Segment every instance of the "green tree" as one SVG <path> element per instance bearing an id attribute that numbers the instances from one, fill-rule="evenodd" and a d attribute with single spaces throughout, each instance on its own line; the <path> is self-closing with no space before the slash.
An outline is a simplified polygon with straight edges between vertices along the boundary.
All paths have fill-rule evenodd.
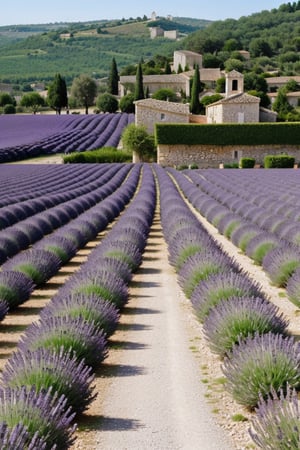
<path id="1" fill-rule="evenodd" d="M 110 72 L 108 82 L 108 92 L 113 95 L 118 95 L 118 86 L 119 76 L 116 61 L 114 57 L 112 60 Z"/>
<path id="2" fill-rule="evenodd" d="M 135 111 L 134 99 L 134 95 L 132 94 L 127 94 L 120 99 L 119 105 L 121 112 L 130 113 L 134 113 Z"/>
<path id="3" fill-rule="evenodd" d="M 294 108 L 289 104 L 287 96 L 285 87 L 283 87 L 278 90 L 276 99 L 275 100 L 273 104 L 272 109 L 278 113 L 278 118 L 281 120 L 286 120 L 286 115 L 287 117 L 288 113 L 292 112 Z"/>
<path id="4" fill-rule="evenodd" d="M 115 113 L 118 109 L 119 106 L 118 101 L 115 96 L 109 93 L 105 93 L 100 95 L 99 95 L 96 101 L 96 105 L 99 109 L 101 111 L 105 113 Z"/>
<path id="5" fill-rule="evenodd" d="M 45 106 L 45 99 L 37 92 L 31 92 L 23 95 L 20 102 L 20 105 L 30 109 L 34 114 L 39 111 L 40 107 Z"/>
<path id="6" fill-rule="evenodd" d="M 172 72 L 171 67 L 168 61 L 166 61 L 165 66 L 165 74 L 171 74 Z"/>
<path id="7" fill-rule="evenodd" d="M 6 104 L 3 109 L 3 113 L 6 114 L 15 114 L 16 112 L 16 106 L 12 104 Z"/>
<path id="8" fill-rule="evenodd" d="M 57 114 L 61 115 L 61 108 L 68 108 L 68 99 L 66 83 L 64 79 L 62 78 L 60 74 L 56 74 L 54 80 L 48 85 L 47 99 L 49 106 L 56 111 Z"/>
<path id="9" fill-rule="evenodd" d="M 0 93 L 0 107 L 4 107 L 4 106 L 9 104 L 10 105 L 16 105 L 16 101 L 15 98 L 8 93 L 4 92 Z"/>
<path id="10" fill-rule="evenodd" d="M 140 100 L 145 98 L 144 93 L 143 80 L 142 65 L 143 64 L 139 63 L 137 68 L 136 75 L 136 80 L 134 96 L 135 101 Z"/>
<path id="11" fill-rule="evenodd" d="M 155 149 L 154 136 L 150 135 L 147 131 L 145 126 L 140 125 L 136 125 L 132 123 L 127 126 L 123 131 L 122 135 L 122 139 L 123 147 L 127 150 L 136 153 L 142 161 L 148 161 L 154 158 L 155 154 Z"/>
<path id="12" fill-rule="evenodd" d="M 161 100 L 175 102 L 177 101 L 177 97 L 175 91 L 169 88 L 162 88 L 158 90 L 152 95 L 152 99 Z"/>
<path id="13" fill-rule="evenodd" d="M 85 107 L 85 113 L 88 114 L 88 108 L 94 104 L 97 93 L 97 85 L 94 79 L 93 79 L 87 75 L 82 74 L 78 77 L 74 79 L 72 84 L 71 91 L 71 95 L 77 100 L 79 105 Z"/>
<path id="14" fill-rule="evenodd" d="M 192 114 L 200 114 L 201 110 L 201 105 L 199 99 L 199 95 L 201 91 L 201 85 L 200 78 L 199 65 L 196 65 L 193 78 L 191 95 L 190 110 Z"/>

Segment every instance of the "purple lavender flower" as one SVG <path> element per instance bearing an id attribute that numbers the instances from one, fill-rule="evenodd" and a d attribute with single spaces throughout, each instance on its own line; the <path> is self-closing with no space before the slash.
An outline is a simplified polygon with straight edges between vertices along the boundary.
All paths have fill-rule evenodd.
<path id="1" fill-rule="evenodd" d="M 298 307 L 300 307 L 300 268 L 297 268 L 294 272 L 289 278 L 287 282 L 286 291 L 289 299 Z"/>
<path id="2" fill-rule="evenodd" d="M 81 317 L 74 318 L 65 316 L 61 317 L 57 317 L 49 316 L 48 318 L 32 324 L 27 328 L 26 332 L 21 338 L 19 342 L 19 347 L 22 352 L 38 350 L 40 348 L 48 348 L 58 351 L 63 347 L 66 351 L 70 351 L 76 355 L 79 360 L 84 359 L 86 364 L 93 367 L 101 362 L 107 354 L 105 333 L 93 324 L 95 323 L 89 323 Z"/>
<path id="3" fill-rule="evenodd" d="M 240 342 L 234 346 L 230 355 L 225 358 L 222 369 L 227 379 L 226 387 L 236 401 L 241 404 L 249 408 L 253 408 L 258 404 L 260 397 L 266 398 L 270 394 L 272 387 L 277 393 L 281 388 L 285 389 L 288 383 L 293 388 L 299 388 L 300 384 L 300 360 L 299 343 L 296 343 L 292 337 L 285 337 L 279 334 L 270 333 L 260 335 L 250 336 L 245 340 Z"/>
<path id="4" fill-rule="evenodd" d="M 79 361 L 75 355 L 71 356 L 71 350 L 67 351 L 62 347 L 58 352 L 51 349 L 40 348 L 35 351 L 22 352 L 20 351 L 14 353 L 7 362 L 2 373 L 2 382 L 5 387 L 18 388 L 25 386 L 30 389 L 34 385 L 37 393 L 52 387 L 52 391 L 57 393 L 58 396 L 64 395 L 67 400 L 67 407 L 71 406 L 73 410 L 78 413 L 82 413 L 96 396 L 93 392 L 94 389 L 91 384 L 94 378 L 91 368 L 85 365 L 84 360 Z"/>
<path id="5" fill-rule="evenodd" d="M 40 319 L 45 320 L 50 316 L 57 317 L 74 317 L 72 318 L 80 317 L 93 324 L 104 331 L 107 336 L 113 333 L 117 325 L 119 318 L 119 311 L 115 305 L 108 301 L 100 298 L 96 295 L 90 294 L 74 294 L 64 295 L 59 291 L 43 309 L 40 314 Z"/>
<path id="6" fill-rule="evenodd" d="M 263 268 L 268 274 L 272 282 L 277 286 L 281 287 L 285 287 L 289 279 L 294 272 L 300 265 L 300 251 L 299 247 L 292 244 L 284 244 L 268 252 L 264 258 L 262 264 Z"/>
<path id="7" fill-rule="evenodd" d="M 39 430 L 31 437 L 29 433 L 24 425 L 20 423 L 10 428 L 5 422 L 0 422 L 0 448 L 5 449 L 24 450 L 25 448 L 28 450 L 46 450 L 47 444 L 44 439 L 39 438 Z"/>
<path id="8" fill-rule="evenodd" d="M 245 274 L 228 271 L 216 274 L 209 277 L 198 285 L 195 289 L 191 297 L 191 301 L 198 319 L 202 322 L 216 305 L 218 305 L 221 301 L 226 300 L 232 297 L 255 297 L 266 298 L 258 284 L 250 280 Z"/>
<path id="9" fill-rule="evenodd" d="M 287 385 L 286 389 L 280 389 L 278 394 L 272 387 L 270 393 L 265 400 L 261 395 L 258 407 L 255 409 L 256 413 L 252 421 L 252 427 L 249 431 L 251 437 L 256 445 L 263 449 L 277 450 L 278 449 L 296 449 L 300 448 L 300 414 L 298 398 L 296 390 Z"/>
<path id="10" fill-rule="evenodd" d="M 12 431 L 16 426 L 25 426 L 29 435 L 32 439 L 37 436 L 46 442 L 46 449 L 58 449 L 62 450 L 68 448 L 74 441 L 72 435 L 75 430 L 76 426 L 71 424 L 74 419 L 75 414 L 71 412 L 71 409 L 66 409 L 66 400 L 64 396 L 59 396 L 50 389 L 46 391 L 44 390 L 38 393 L 33 387 L 29 389 L 23 387 L 14 389 L 0 387 L 0 423 L 5 423 L 8 429 Z"/>
<path id="11" fill-rule="evenodd" d="M 280 240 L 273 235 L 267 232 L 261 232 L 249 240 L 248 244 L 246 248 L 246 254 L 251 258 L 258 264 L 262 264 L 263 259 L 269 251 L 276 247 L 280 245 Z"/>
<path id="12" fill-rule="evenodd" d="M 0 274 L 0 296 L 1 300 L 6 301 L 10 310 L 22 303 L 28 300 L 34 288 L 34 284 L 31 278 L 26 275 L 22 273 L 17 271 L 3 270 Z"/>
<path id="13" fill-rule="evenodd" d="M 205 336 L 212 351 L 223 357 L 232 349 L 233 345 L 238 344 L 238 341 L 256 333 L 261 334 L 271 332 L 285 334 L 288 322 L 279 311 L 275 305 L 265 299 L 257 297 L 230 297 L 232 298 L 222 300 L 213 308 L 210 311 L 204 322 L 203 329 Z"/>

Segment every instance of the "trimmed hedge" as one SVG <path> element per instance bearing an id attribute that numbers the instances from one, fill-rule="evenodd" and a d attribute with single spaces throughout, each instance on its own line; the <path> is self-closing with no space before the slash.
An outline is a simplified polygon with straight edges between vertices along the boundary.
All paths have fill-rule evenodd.
<path id="1" fill-rule="evenodd" d="M 254 168 L 255 164 L 255 159 L 250 157 L 242 157 L 239 164 L 241 166 L 239 167 L 244 169 L 248 168 Z"/>
<path id="2" fill-rule="evenodd" d="M 100 149 L 89 151 L 72 153 L 68 155 L 63 156 L 63 160 L 64 164 L 71 163 L 115 163 L 132 162 L 132 153 L 127 151 L 122 150 L 118 150 L 113 147 L 106 147 Z"/>
<path id="3" fill-rule="evenodd" d="M 282 154 L 278 155 L 269 155 L 265 156 L 264 161 L 264 168 L 268 169 L 269 168 L 293 168 L 295 163 L 295 158 L 291 156 L 285 154 Z"/>
<path id="4" fill-rule="evenodd" d="M 155 135 L 157 144 L 168 145 L 236 145 L 281 145 L 300 145 L 300 123 L 258 123 L 236 124 L 163 124 L 162 123 L 156 124 Z"/>

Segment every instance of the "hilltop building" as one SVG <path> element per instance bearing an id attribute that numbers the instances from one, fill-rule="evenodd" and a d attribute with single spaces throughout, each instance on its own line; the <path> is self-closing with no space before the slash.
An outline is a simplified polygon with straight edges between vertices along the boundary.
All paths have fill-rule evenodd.
<path id="1" fill-rule="evenodd" d="M 198 53 L 184 50 L 180 50 L 182 51 L 175 51 L 174 54 L 173 68 L 176 73 L 177 73 L 180 66 L 185 71 L 191 69 L 193 69 L 197 64 L 201 69 L 202 67 L 202 55 Z"/>

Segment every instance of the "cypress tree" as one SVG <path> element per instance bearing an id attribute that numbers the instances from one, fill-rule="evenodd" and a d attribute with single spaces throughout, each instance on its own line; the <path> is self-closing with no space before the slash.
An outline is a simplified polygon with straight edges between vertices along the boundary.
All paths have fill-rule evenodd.
<path id="1" fill-rule="evenodd" d="M 194 73 L 193 81 L 192 86 L 191 99 L 190 106 L 190 110 L 192 114 L 200 114 L 201 108 L 200 102 L 199 100 L 199 96 L 201 89 L 201 85 L 199 71 L 199 67 L 200 66 L 196 65 Z"/>
<path id="2" fill-rule="evenodd" d="M 118 86 L 119 76 L 116 62 L 114 57 L 112 60 L 108 83 L 108 92 L 113 95 L 118 95 Z"/>
<path id="3" fill-rule="evenodd" d="M 49 106 L 55 110 L 57 114 L 61 114 L 61 109 L 68 106 L 68 99 L 66 83 L 64 79 L 62 78 L 60 74 L 56 74 L 54 79 L 48 87 L 48 91 L 47 95 Z"/>
<path id="4" fill-rule="evenodd" d="M 135 87 L 134 100 L 140 100 L 145 98 L 144 94 L 143 79 L 142 67 L 141 63 L 138 64 L 136 75 L 136 82 Z"/>

